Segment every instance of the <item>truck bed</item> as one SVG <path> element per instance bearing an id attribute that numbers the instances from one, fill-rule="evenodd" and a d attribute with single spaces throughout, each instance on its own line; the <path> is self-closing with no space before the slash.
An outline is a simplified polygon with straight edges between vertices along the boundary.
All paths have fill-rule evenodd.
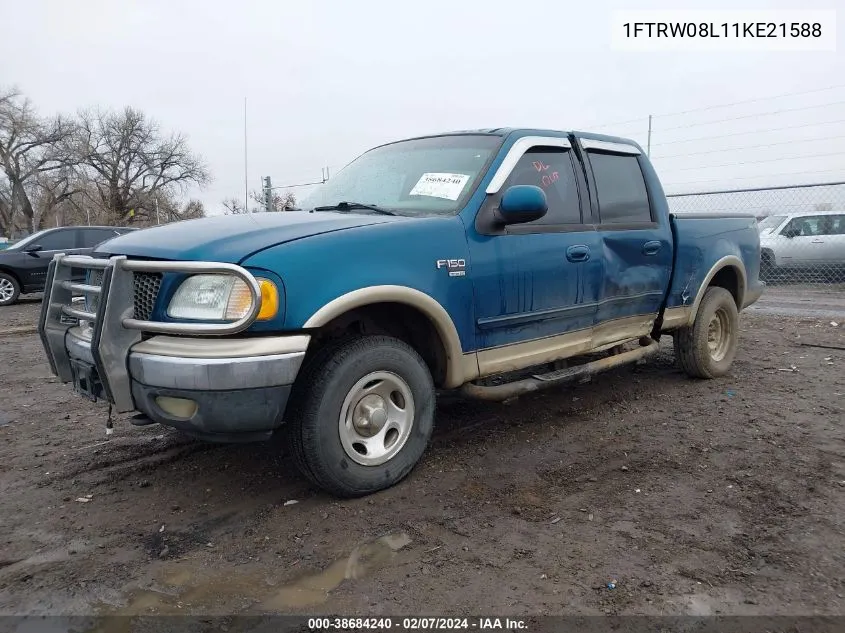
<path id="1" fill-rule="evenodd" d="M 737 291 L 741 308 L 757 299 L 764 285 L 758 281 L 760 263 L 759 248 L 759 235 L 754 214 L 730 214 L 691 213 L 687 214 L 670 214 L 670 221 L 675 245 L 673 269 L 666 305 L 666 309 L 693 306 L 699 289 L 706 287 L 707 276 L 719 260 L 736 257 L 743 265 L 744 273 L 740 275 Z"/>

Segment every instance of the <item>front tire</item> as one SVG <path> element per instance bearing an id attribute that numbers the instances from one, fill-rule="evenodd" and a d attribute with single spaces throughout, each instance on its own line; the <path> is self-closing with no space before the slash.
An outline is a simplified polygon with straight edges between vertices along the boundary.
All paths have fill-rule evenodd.
<path id="1" fill-rule="evenodd" d="M 12 305 L 17 302 L 20 292 L 20 286 L 16 278 L 6 273 L 0 273 L 0 306 Z"/>
<path id="2" fill-rule="evenodd" d="M 710 287 L 705 293 L 698 310 L 694 323 L 677 331 L 674 336 L 674 344 L 675 356 L 682 369 L 691 377 L 702 378 L 712 378 L 724 375 L 729 371 L 737 352 L 738 344 L 739 316 L 737 306 L 731 293 L 720 287 Z"/>
<path id="3" fill-rule="evenodd" d="M 387 336 L 366 336 L 328 346 L 318 352 L 308 361 L 297 379 L 292 396 L 290 413 L 286 421 L 288 443 L 298 470 L 315 485 L 339 497 L 359 497 L 393 486 L 410 473 L 425 451 L 433 430 L 435 406 L 435 392 L 432 377 L 424 361 L 414 349 L 400 340 Z"/>

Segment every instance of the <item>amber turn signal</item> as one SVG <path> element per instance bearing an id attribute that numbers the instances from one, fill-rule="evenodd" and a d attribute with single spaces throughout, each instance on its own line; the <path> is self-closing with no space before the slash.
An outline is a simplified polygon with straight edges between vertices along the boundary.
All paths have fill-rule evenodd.
<path id="1" fill-rule="evenodd" d="M 270 280 L 262 278 L 258 279 L 261 292 L 261 306 L 256 320 L 268 320 L 273 318 L 277 315 L 279 307 L 279 296 L 278 291 L 274 283 Z"/>

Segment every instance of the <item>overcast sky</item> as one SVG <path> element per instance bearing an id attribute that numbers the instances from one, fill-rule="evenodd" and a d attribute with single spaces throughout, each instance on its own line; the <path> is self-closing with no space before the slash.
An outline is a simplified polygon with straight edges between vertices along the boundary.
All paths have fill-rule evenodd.
<path id="1" fill-rule="evenodd" d="M 220 212 L 223 197 L 244 195 L 244 97 L 248 99 L 249 187 L 257 189 L 266 174 L 278 185 L 319 179 L 326 164 L 334 171 L 372 145 L 404 136 L 486 126 L 521 126 L 595 130 L 632 137 L 645 144 L 648 113 L 655 113 L 652 156 L 668 191 L 678 191 L 845 179 L 845 15 L 840 15 L 837 53 L 628 53 L 611 51 L 610 28 L 613 9 L 732 7 L 733 2 L 624 2 L 540 0 L 521 2 L 499 0 L 400 2 L 396 0 L 243 0 L 236 2 L 181 0 L 0 0 L 4 26 L 0 44 L 0 84 L 18 86 L 44 113 L 69 112 L 91 105 L 141 108 L 168 129 L 185 132 L 212 170 L 214 182 L 198 195 L 211 213 Z M 681 115 L 672 113 L 758 98 L 841 85 L 834 89 Z M 745 0 L 741 8 L 797 8 L 804 3 Z M 837 0 L 813 0 L 813 9 L 836 8 Z M 708 125 L 708 120 L 747 117 Z M 637 118 L 635 123 L 599 126 Z"/>

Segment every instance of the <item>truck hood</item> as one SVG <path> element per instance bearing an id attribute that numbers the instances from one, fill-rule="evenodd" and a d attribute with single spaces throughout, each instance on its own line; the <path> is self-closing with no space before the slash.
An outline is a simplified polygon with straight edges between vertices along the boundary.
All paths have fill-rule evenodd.
<path id="1" fill-rule="evenodd" d="M 97 246 L 96 253 L 106 255 L 121 255 L 154 259 L 199 261 L 203 260 L 230 263 L 238 263 L 254 253 L 272 246 L 315 235 L 347 229 L 407 219 L 397 216 L 327 212 L 263 212 L 259 213 L 211 217 L 178 222 L 139 230 L 115 237 Z"/>

